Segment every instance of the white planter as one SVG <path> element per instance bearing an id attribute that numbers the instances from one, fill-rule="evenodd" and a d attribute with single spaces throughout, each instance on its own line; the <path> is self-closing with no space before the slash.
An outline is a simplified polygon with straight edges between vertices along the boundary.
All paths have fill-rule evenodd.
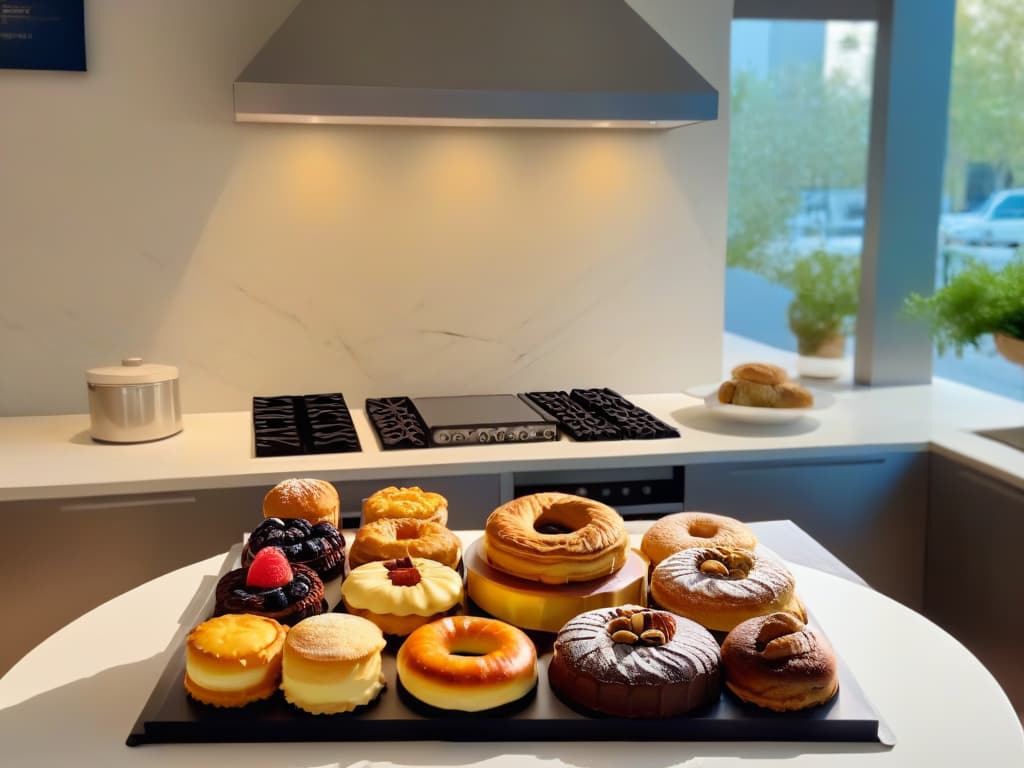
<path id="1" fill-rule="evenodd" d="M 845 367 L 845 335 L 835 334 L 824 341 L 813 354 L 798 354 L 796 368 L 799 376 L 812 378 L 831 379 L 839 378 L 843 374 Z"/>
<path id="2" fill-rule="evenodd" d="M 802 377 L 826 379 L 835 379 L 841 376 L 845 367 L 845 358 L 837 358 L 799 355 L 796 364 L 797 374 Z"/>

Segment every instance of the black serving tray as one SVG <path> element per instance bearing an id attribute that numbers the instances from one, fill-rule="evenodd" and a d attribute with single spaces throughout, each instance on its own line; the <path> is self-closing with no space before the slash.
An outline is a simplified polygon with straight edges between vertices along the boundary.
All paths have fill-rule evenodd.
<path id="1" fill-rule="evenodd" d="M 403 690 L 395 675 L 395 655 L 399 642 L 391 640 L 383 655 L 386 688 L 375 702 L 352 713 L 332 715 L 309 715 L 290 706 L 279 691 L 271 699 L 237 709 L 222 709 L 200 704 L 188 697 L 183 686 L 185 660 L 184 645 L 187 629 L 212 615 L 215 580 L 210 579 L 203 588 L 170 651 L 168 663 L 128 737 L 128 746 L 157 743 L 424 740 L 465 741 L 625 741 L 740 740 L 872 742 L 892 746 L 896 741 L 865 696 L 847 665 L 839 658 L 840 689 L 836 698 L 826 705 L 801 712 L 777 713 L 742 703 L 724 687 L 717 703 L 689 715 L 665 719 L 624 719 L 587 712 L 561 700 L 548 685 L 547 671 L 554 634 L 529 632 L 538 649 L 539 679 L 535 690 L 518 702 L 487 712 L 468 713 L 439 710 L 420 703 Z M 220 573 L 238 566 L 238 546 L 230 552 Z M 341 593 L 336 579 L 328 584 L 330 599 Z"/>

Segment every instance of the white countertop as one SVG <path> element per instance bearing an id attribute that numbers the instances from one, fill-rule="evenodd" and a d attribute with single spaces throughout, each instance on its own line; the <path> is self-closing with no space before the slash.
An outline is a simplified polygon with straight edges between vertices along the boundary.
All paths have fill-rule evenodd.
<path id="1" fill-rule="evenodd" d="M 380 479 L 585 468 L 658 466 L 746 460 L 838 456 L 869 450 L 935 450 L 966 462 L 1024 488 L 1024 453 L 974 434 L 970 430 L 1024 425 L 1024 404 L 949 382 L 939 381 L 929 386 L 856 388 L 835 384 L 833 405 L 789 425 L 745 425 L 722 421 L 696 398 L 681 394 L 626 395 L 632 401 L 680 429 L 679 439 L 577 443 L 567 439 L 554 443 L 472 446 L 418 450 L 380 451 L 374 432 L 360 409 L 353 409 L 353 419 L 363 448 L 359 453 L 255 459 L 250 412 L 186 414 L 184 432 L 163 441 L 131 445 L 101 445 L 89 439 L 87 415 L 0 418 L 0 501 L 265 485 L 273 485 L 284 476 L 313 474 L 331 480 Z"/>
<path id="2" fill-rule="evenodd" d="M 197 608 L 191 601 L 203 584 L 208 591 L 224 557 L 218 556 L 167 574 L 103 604 L 48 638 L 0 679 L 0 738 L 7 762 L 20 766 L 90 765 L 117 766 L 200 766 L 231 763 L 261 768 L 289 766 L 365 768 L 391 766 L 476 766 L 480 768 L 566 768 L 570 766 L 652 768 L 755 765 L 761 768 L 804 766 L 1019 766 L 1024 758 L 1024 734 L 1006 695 L 983 665 L 947 633 L 911 610 L 863 586 L 810 568 L 790 563 L 802 597 L 879 714 L 895 735 L 895 748 L 875 743 L 809 742 L 516 742 L 349 742 L 240 744 L 161 744 L 128 748 L 124 741 L 181 636 L 187 630 Z"/>

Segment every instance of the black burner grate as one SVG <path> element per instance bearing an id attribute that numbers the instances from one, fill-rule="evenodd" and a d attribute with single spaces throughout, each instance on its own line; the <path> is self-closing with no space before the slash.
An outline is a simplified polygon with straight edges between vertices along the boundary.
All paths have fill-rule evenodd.
<path id="1" fill-rule="evenodd" d="M 341 392 L 295 396 L 254 397 L 252 409 L 256 457 L 263 457 L 360 451 L 361 447 L 347 406 Z"/>
<path id="2" fill-rule="evenodd" d="M 626 439 L 657 439 L 679 437 L 679 431 L 663 422 L 647 411 L 637 406 L 613 390 L 606 388 L 593 388 L 589 389 L 573 389 L 569 396 L 584 408 L 605 418 L 619 428 Z"/>
<path id="3" fill-rule="evenodd" d="M 430 446 L 426 425 L 411 398 L 403 396 L 398 397 L 368 398 L 365 402 L 366 413 L 376 431 L 383 450 L 426 448 Z"/>
<path id="4" fill-rule="evenodd" d="M 624 438 L 622 431 L 601 415 L 589 411 L 570 398 L 569 394 L 563 391 L 524 392 L 521 396 L 530 403 L 557 420 L 563 431 L 578 441 L 620 440 Z"/>

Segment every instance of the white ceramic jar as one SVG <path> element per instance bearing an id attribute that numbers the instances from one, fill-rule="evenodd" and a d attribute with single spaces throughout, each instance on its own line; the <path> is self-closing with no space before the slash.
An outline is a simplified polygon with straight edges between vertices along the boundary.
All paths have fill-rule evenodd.
<path id="1" fill-rule="evenodd" d="M 98 367 L 86 371 L 92 439 L 103 442 L 130 443 L 156 440 L 175 435 L 183 429 L 177 368 L 173 366 L 146 363 L 140 358 L 127 358 L 118 366 Z"/>

